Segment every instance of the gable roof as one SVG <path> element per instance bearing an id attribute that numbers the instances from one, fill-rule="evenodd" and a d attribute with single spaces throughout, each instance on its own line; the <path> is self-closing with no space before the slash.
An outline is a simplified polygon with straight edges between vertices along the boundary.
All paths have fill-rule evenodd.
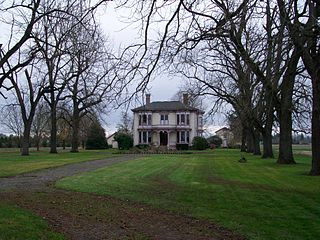
<path id="1" fill-rule="evenodd" d="M 107 140 L 113 137 L 114 137 L 114 135 L 118 132 L 115 132 L 113 133 L 107 137 L 106 138 Z"/>
<path id="2" fill-rule="evenodd" d="M 133 112 L 144 111 L 198 111 L 204 113 L 202 110 L 189 106 L 186 105 L 179 101 L 159 101 L 155 102 L 152 102 L 148 104 L 143 105 L 143 106 L 132 109 Z"/>
<path id="3" fill-rule="evenodd" d="M 230 131 L 232 130 L 226 127 L 224 127 L 214 132 L 217 133 L 223 131 Z"/>

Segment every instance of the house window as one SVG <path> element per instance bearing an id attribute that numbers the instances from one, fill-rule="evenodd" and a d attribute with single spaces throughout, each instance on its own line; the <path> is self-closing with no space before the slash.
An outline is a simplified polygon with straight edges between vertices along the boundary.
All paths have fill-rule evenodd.
<path id="1" fill-rule="evenodd" d="M 143 114 L 139 114 L 139 126 L 148 126 L 152 125 L 152 115 L 151 113 L 145 114 L 147 113 L 141 113 Z"/>
<path id="2" fill-rule="evenodd" d="M 201 128 L 203 127 L 203 118 L 204 117 L 200 116 L 198 118 L 198 127 Z"/>
<path id="3" fill-rule="evenodd" d="M 152 135 L 151 131 L 139 131 L 139 143 L 142 144 L 148 144 L 152 142 Z"/>
<path id="4" fill-rule="evenodd" d="M 177 125 L 190 125 L 190 117 L 189 113 L 178 113 L 177 116 Z"/>
<path id="5" fill-rule="evenodd" d="M 177 143 L 189 143 L 190 141 L 190 135 L 189 131 L 178 131 L 177 134 Z"/>
<path id="6" fill-rule="evenodd" d="M 161 114 L 160 119 L 160 124 L 163 125 L 168 125 L 169 123 L 168 118 L 168 114 Z"/>

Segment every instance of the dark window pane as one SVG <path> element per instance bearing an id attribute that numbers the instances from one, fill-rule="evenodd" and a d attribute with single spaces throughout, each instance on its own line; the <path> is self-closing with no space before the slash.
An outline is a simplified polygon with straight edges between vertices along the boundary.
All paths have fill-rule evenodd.
<path id="1" fill-rule="evenodd" d="M 152 115 L 150 113 L 148 116 L 148 125 L 152 125 Z"/>
<path id="2" fill-rule="evenodd" d="M 185 115 L 183 113 L 181 116 L 181 124 L 185 124 Z"/>
<path id="3" fill-rule="evenodd" d="M 177 125 L 181 124 L 180 123 L 180 116 L 181 115 L 177 114 Z"/>
<path id="4" fill-rule="evenodd" d="M 147 132 L 143 132 L 143 143 L 146 143 L 147 141 Z"/>
<path id="5" fill-rule="evenodd" d="M 189 125 L 190 123 L 189 114 L 186 115 L 187 121 L 187 123 L 185 124 Z"/>
<path id="6" fill-rule="evenodd" d="M 151 143 L 152 141 L 152 135 L 150 130 L 148 133 L 148 143 Z"/>
<path id="7" fill-rule="evenodd" d="M 180 134 L 181 134 L 180 138 L 181 136 L 181 142 L 185 142 L 185 131 L 181 131 Z"/>

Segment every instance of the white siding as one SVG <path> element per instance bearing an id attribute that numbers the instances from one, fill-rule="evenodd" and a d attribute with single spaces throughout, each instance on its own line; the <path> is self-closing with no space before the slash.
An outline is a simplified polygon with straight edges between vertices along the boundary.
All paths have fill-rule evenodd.
<path id="1" fill-rule="evenodd" d="M 152 113 L 152 126 L 157 127 L 155 131 L 153 131 L 152 138 L 152 143 L 156 145 L 160 144 L 159 133 L 160 130 L 161 132 L 160 118 L 161 120 L 161 114 L 168 114 L 169 125 L 164 125 L 164 129 L 168 129 L 168 127 L 175 128 L 175 127 L 177 123 L 177 113 L 175 112 L 156 112 Z M 191 130 L 189 132 L 189 144 L 191 145 L 193 138 L 198 135 L 198 114 L 195 112 L 187 112 L 185 113 L 189 113 L 189 117 L 190 121 L 189 126 Z M 134 113 L 133 136 L 134 134 L 134 145 L 138 145 L 139 143 L 139 133 L 138 129 L 139 125 L 139 113 Z M 168 145 L 171 146 L 176 144 L 177 133 L 174 129 L 169 131 Z M 147 128 L 146 131 L 148 131 Z"/>
<path id="2" fill-rule="evenodd" d="M 138 130 L 139 120 L 139 115 L 138 113 L 134 113 L 134 118 L 133 131 L 134 141 L 134 145 L 138 145 L 139 143 L 139 134 Z"/>
<path id="3" fill-rule="evenodd" d="M 176 113 L 169 113 L 169 117 L 168 115 L 169 121 L 169 125 L 176 125 Z"/>

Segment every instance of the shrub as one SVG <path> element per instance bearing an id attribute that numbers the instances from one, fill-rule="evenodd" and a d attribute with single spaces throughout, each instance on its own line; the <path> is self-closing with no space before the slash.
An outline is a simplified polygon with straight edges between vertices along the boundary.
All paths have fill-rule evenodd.
<path id="1" fill-rule="evenodd" d="M 197 137 L 194 137 L 192 142 L 193 146 L 193 149 L 196 150 L 204 150 L 210 147 L 209 146 L 209 145 L 206 139 L 203 137 L 195 136 Z"/>
<path id="2" fill-rule="evenodd" d="M 95 123 L 91 125 L 87 138 L 86 145 L 86 149 L 90 150 L 99 149 L 105 149 L 108 147 L 107 142 L 105 135 L 105 131 L 104 130 L 99 123 Z"/>
<path id="3" fill-rule="evenodd" d="M 126 133 L 121 132 L 117 132 L 114 137 L 114 138 L 118 143 L 118 148 L 122 150 L 127 150 L 133 147 L 133 137 L 130 135 Z"/>
<path id="4" fill-rule="evenodd" d="M 135 146 L 139 149 L 146 150 L 147 150 L 151 147 L 147 144 L 139 144 Z"/>
<path id="5" fill-rule="evenodd" d="M 212 136 L 208 138 L 207 139 L 207 140 L 209 144 L 213 144 L 217 147 L 220 147 L 222 143 L 222 140 L 219 136 L 215 135 L 213 136 Z"/>
<path id="6" fill-rule="evenodd" d="M 189 149 L 189 145 L 187 144 L 176 144 L 176 149 L 179 150 L 188 150 Z"/>

